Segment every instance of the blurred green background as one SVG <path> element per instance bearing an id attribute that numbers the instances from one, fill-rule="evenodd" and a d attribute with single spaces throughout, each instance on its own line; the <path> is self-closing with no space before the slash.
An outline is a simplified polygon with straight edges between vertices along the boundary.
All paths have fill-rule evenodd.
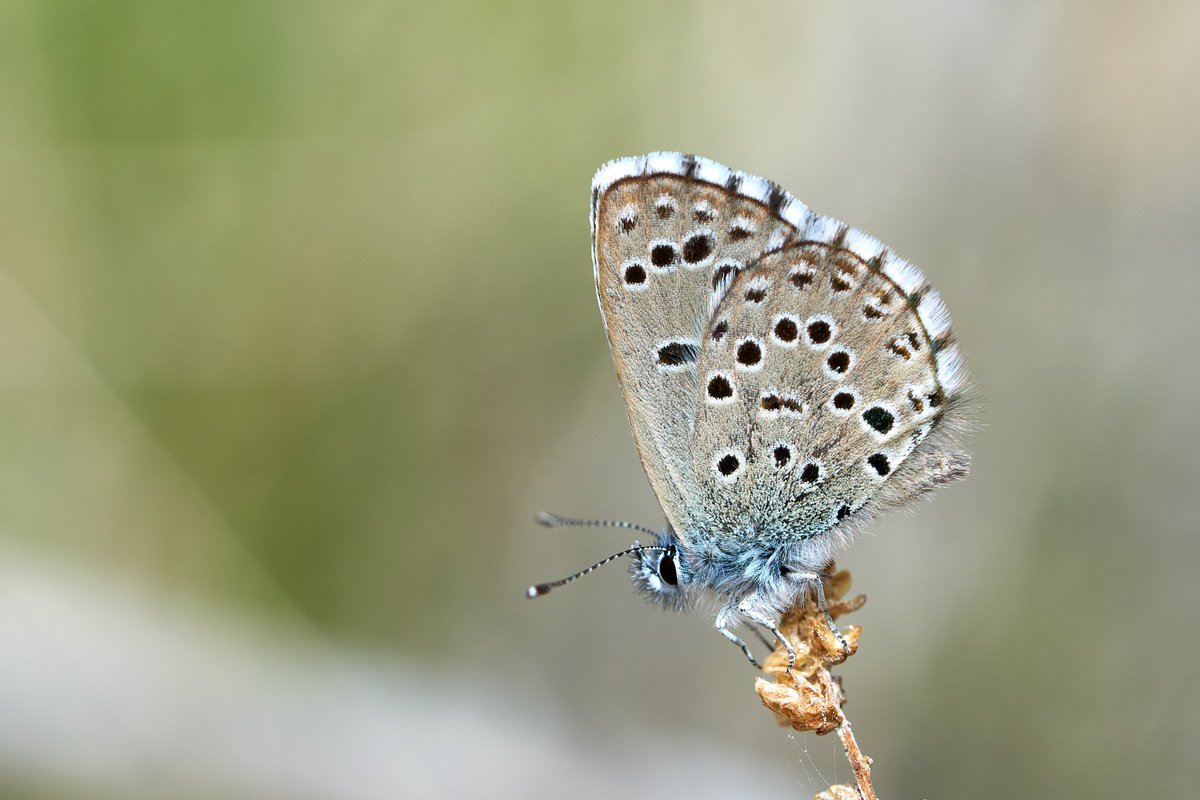
<path id="1" fill-rule="evenodd" d="M 474 3 L 2 0 L 0 21 L 0 796 L 19 798 L 260 798 L 804 796 L 850 776 L 835 740 L 786 735 L 759 707 L 750 670 L 700 614 L 675 618 L 645 607 L 617 568 L 532 605 L 521 596 L 527 583 L 560 576 L 629 542 L 614 532 L 548 532 L 531 524 L 537 510 L 661 523 L 631 443 L 591 287 L 586 201 L 592 171 L 606 159 L 658 149 L 689 150 L 779 181 L 817 210 L 853 222 L 920 264 L 949 304 L 986 402 L 971 477 L 910 516 L 889 516 L 840 560 L 872 600 L 853 620 L 866 628 L 859 654 L 843 668 L 848 708 L 883 798 L 1194 796 L 1200 747 L 1198 502 L 1197 220 L 1200 216 L 1200 6 L 1192 2 L 614 3 Z"/>

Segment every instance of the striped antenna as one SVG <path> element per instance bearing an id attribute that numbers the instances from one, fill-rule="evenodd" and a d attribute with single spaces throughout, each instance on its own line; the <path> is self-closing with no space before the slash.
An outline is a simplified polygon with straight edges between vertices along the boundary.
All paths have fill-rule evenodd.
<path id="1" fill-rule="evenodd" d="M 551 528 L 579 526 L 577 527 L 612 527 L 635 530 L 657 537 L 659 533 L 647 527 L 630 522 L 614 520 L 578 519 L 567 518 L 543 511 L 538 513 L 536 520 L 541 525 Z"/>
<path id="2" fill-rule="evenodd" d="M 529 586 L 526 593 L 528 598 L 533 598 L 547 594 L 553 589 L 562 586 L 590 573 L 602 566 L 621 557 L 647 551 L 655 551 L 668 552 L 673 548 L 653 545 L 635 546 L 610 556 L 572 575 L 556 581 Z"/>

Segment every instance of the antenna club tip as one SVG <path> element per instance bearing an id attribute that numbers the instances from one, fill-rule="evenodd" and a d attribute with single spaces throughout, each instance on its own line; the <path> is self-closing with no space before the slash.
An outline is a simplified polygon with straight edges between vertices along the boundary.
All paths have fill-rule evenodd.
<path id="1" fill-rule="evenodd" d="M 539 511 L 534 519 L 537 523 L 546 527 L 555 527 L 557 524 L 559 519 L 556 515 L 543 511 Z"/>
<path id="2" fill-rule="evenodd" d="M 526 596 L 531 599 L 546 594 L 550 591 L 550 587 L 543 585 L 532 585 L 526 591 Z"/>

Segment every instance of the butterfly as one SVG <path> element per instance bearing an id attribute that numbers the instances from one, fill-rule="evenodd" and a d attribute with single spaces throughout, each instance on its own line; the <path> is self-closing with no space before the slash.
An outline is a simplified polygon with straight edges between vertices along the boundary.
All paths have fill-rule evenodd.
<path id="1" fill-rule="evenodd" d="M 637 590 L 669 609 L 686 610 L 706 591 L 723 599 L 715 627 L 757 665 L 746 643 L 732 631 L 739 624 L 758 625 L 784 644 L 794 662 L 792 647 L 776 626 L 781 613 L 812 591 L 833 630 L 822 588 L 822 570 L 878 511 L 899 507 L 967 474 L 970 463 L 956 436 L 966 425 L 967 372 L 945 304 L 918 269 L 871 236 L 816 213 L 775 184 L 695 155 L 658 152 L 609 161 L 594 175 L 591 197 L 592 254 L 597 297 L 637 450 L 667 522 L 663 531 L 623 522 L 538 517 L 544 525 L 615 525 L 653 535 L 654 544 L 633 546 L 565 579 L 529 587 L 528 596 L 539 596 L 620 557 L 631 557 L 631 575 Z"/>

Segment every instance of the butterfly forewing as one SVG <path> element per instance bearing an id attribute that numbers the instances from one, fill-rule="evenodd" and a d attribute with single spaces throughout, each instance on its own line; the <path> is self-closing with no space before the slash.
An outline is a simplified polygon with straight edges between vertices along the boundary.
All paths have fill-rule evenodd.
<path id="1" fill-rule="evenodd" d="M 703 522 L 704 505 L 698 498 L 691 443 L 696 434 L 696 399 L 701 390 L 696 374 L 703 338 L 712 336 L 711 314 L 741 275 L 754 271 L 764 253 L 782 247 L 809 216 L 806 208 L 770 182 L 732 171 L 705 159 L 665 153 L 610 162 L 598 172 L 593 183 L 592 213 L 593 253 L 597 293 L 635 441 L 651 485 L 672 527 L 683 537 Z"/>

